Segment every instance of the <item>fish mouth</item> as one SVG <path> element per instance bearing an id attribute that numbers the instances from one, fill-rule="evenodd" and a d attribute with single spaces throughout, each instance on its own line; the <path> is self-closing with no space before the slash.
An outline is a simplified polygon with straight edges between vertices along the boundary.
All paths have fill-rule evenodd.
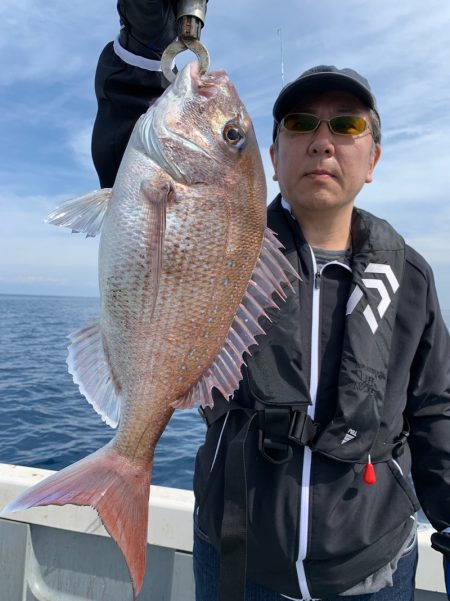
<path id="1" fill-rule="evenodd" d="M 200 74 L 198 61 L 190 64 L 190 72 L 192 84 L 196 86 L 197 93 L 211 99 L 216 93 L 219 90 L 225 86 L 230 86 L 231 84 L 225 71 L 221 70 Z"/>
<path id="2" fill-rule="evenodd" d="M 176 95 L 183 95 L 187 93 L 194 95 L 200 95 L 210 99 L 214 97 L 224 86 L 232 86 L 225 71 L 221 70 L 203 73 L 200 73 L 198 61 L 193 61 L 184 67 L 178 74 L 175 81 L 172 85 L 173 91 Z"/>

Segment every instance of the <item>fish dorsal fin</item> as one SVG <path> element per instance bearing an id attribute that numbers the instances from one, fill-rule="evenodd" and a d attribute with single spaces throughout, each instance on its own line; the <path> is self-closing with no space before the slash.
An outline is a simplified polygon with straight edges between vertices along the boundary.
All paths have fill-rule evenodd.
<path id="1" fill-rule="evenodd" d="M 89 323 L 80 329 L 72 333 L 68 336 L 71 342 L 68 348 L 68 356 L 67 361 L 69 373 L 73 375 L 73 380 L 79 387 L 80 392 L 87 400 L 106 423 L 113 428 L 117 427 L 120 416 L 120 386 L 117 379 L 113 375 L 105 352 L 102 334 L 99 322 L 95 321 Z"/>
<path id="2" fill-rule="evenodd" d="M 244 363 L 243 352 L 249 353 L 249 347 L 257 343 L 255 336 L 265 333 L 258 320 L 261 316 L 268 317 L 264 309 L 278 307 L 273 298 L 275 292 L 283 301 L 287 298 L 283 284 L 294 291 L 287 274 L 299 278 L 299 276 L 290 263 L 280 250 L 283 246 L 270 229 L 266 228 L 260 254 L 243 298 L 239 306 L 222 348 L 211 365 L 197 382 L 184 396 L 173 403 L 174 408 L 190 408 L 198 401 L 203 406 L 213 407 L 214 403 L 211 391 L 213 387 L 217 388 L 225 398 L 229 398 L 239 386 L 239 382 L 242 378 L 241 368 Z"/>
<path id="3" fill-rule="evenodd" d="M 47 217 L 45 221 L 54 225 L 71 228 L 73 233 L 86 233 L 86 237 L 94 237 L 100 231 L 105 213 L 112 194 L 112 188 L 102 188 L 104 189 L 94 191 L 82 196 L 67 201 L 53 210 Z"/>

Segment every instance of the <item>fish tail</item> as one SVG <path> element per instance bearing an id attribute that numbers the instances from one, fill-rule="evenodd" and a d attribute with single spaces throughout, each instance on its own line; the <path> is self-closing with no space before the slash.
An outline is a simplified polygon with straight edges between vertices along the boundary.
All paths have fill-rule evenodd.
<path id="1" fill-rule="evenodd" d="M 134 596 L 138 595 L 142 587 L 145 571 L 148 517 L 148 503 L 152 460 L 138 464 L 120 455 L 110 443 L 98 451 L 53 475 L 27 490 L 12 501 L 0 512 L 0 516 L 38 506 L 72 504 L 82 506 L 90 506 L 96 509 L 105 528 L 118 545 L 124 555 L 130 574 Z"/>

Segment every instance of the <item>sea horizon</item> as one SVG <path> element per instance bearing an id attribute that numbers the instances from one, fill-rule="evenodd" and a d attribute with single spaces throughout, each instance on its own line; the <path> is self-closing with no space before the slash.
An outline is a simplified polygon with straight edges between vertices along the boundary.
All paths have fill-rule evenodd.
<path id="1" fill-rule="evenodd" d="M 68 298 L 91 299 L 100 299 L 100 295 L 93 296 L 70 294 L 72 295 L 64 294 L 58 294 L 36 293 L 30 293 L 8 292 L 0 292 L 0 296 L 19 296 L 36 297 L 59 298 Z"/>
<path id="2" fill-rule="evenodd" d="M 81 299 L 100 300 L 100 294 L 95 296 L 79 295 L 74 294 L 70 295 L 64 294 L 54 294 L 32 293 L 6 292 L 0 292 L 0 296 L 17 296 L 36 297 L 59 298 L 74 298 Z M 450 313 L 450 300 L 449 302 L 449 307 L 441 307 L 441 311 L 444 313 Z M 448 328 L 450 325 L 445 318 Z"/>

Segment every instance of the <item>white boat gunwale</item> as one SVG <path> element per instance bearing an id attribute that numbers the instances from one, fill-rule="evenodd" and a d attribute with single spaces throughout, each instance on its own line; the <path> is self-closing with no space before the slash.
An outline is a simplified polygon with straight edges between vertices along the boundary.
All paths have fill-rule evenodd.
<path id="1" fill-rule="evenodd" d="M 184 565 L 186 556 L 192 561 L 193 531 L 192 517 L 194 505 L 194 496 L 192 491 L 152 485 L 150 497 L 148 543 L 153 546 L 172 550 L 181 557 Z M 109 536 L 95 511 L 91 508 L 70 505 L 62 507 L 51 506 L 32 508 L 25 511 L 11 514 L 0 519 L 0 527 L 3 522 L 17 522 L 47 528 L 55 528 L 65 531 L 87 535 Z M 446 599 L 441 557 L 430 545 L 430 537 L 433 531 L 430 525 L 420 524 L 418 529 L 419 561 L 416 580 L 417 598 L 422 600 L 429 599 Z M 54 473 L 54 471 L 0 463 L 0 508 L 30 486 Z M 186 574 L 185 567 L 180 571 Z M 4 558 L 0 557 L 0 566 Z M 179 583 L 175 587 L 184 587 Z"/>

